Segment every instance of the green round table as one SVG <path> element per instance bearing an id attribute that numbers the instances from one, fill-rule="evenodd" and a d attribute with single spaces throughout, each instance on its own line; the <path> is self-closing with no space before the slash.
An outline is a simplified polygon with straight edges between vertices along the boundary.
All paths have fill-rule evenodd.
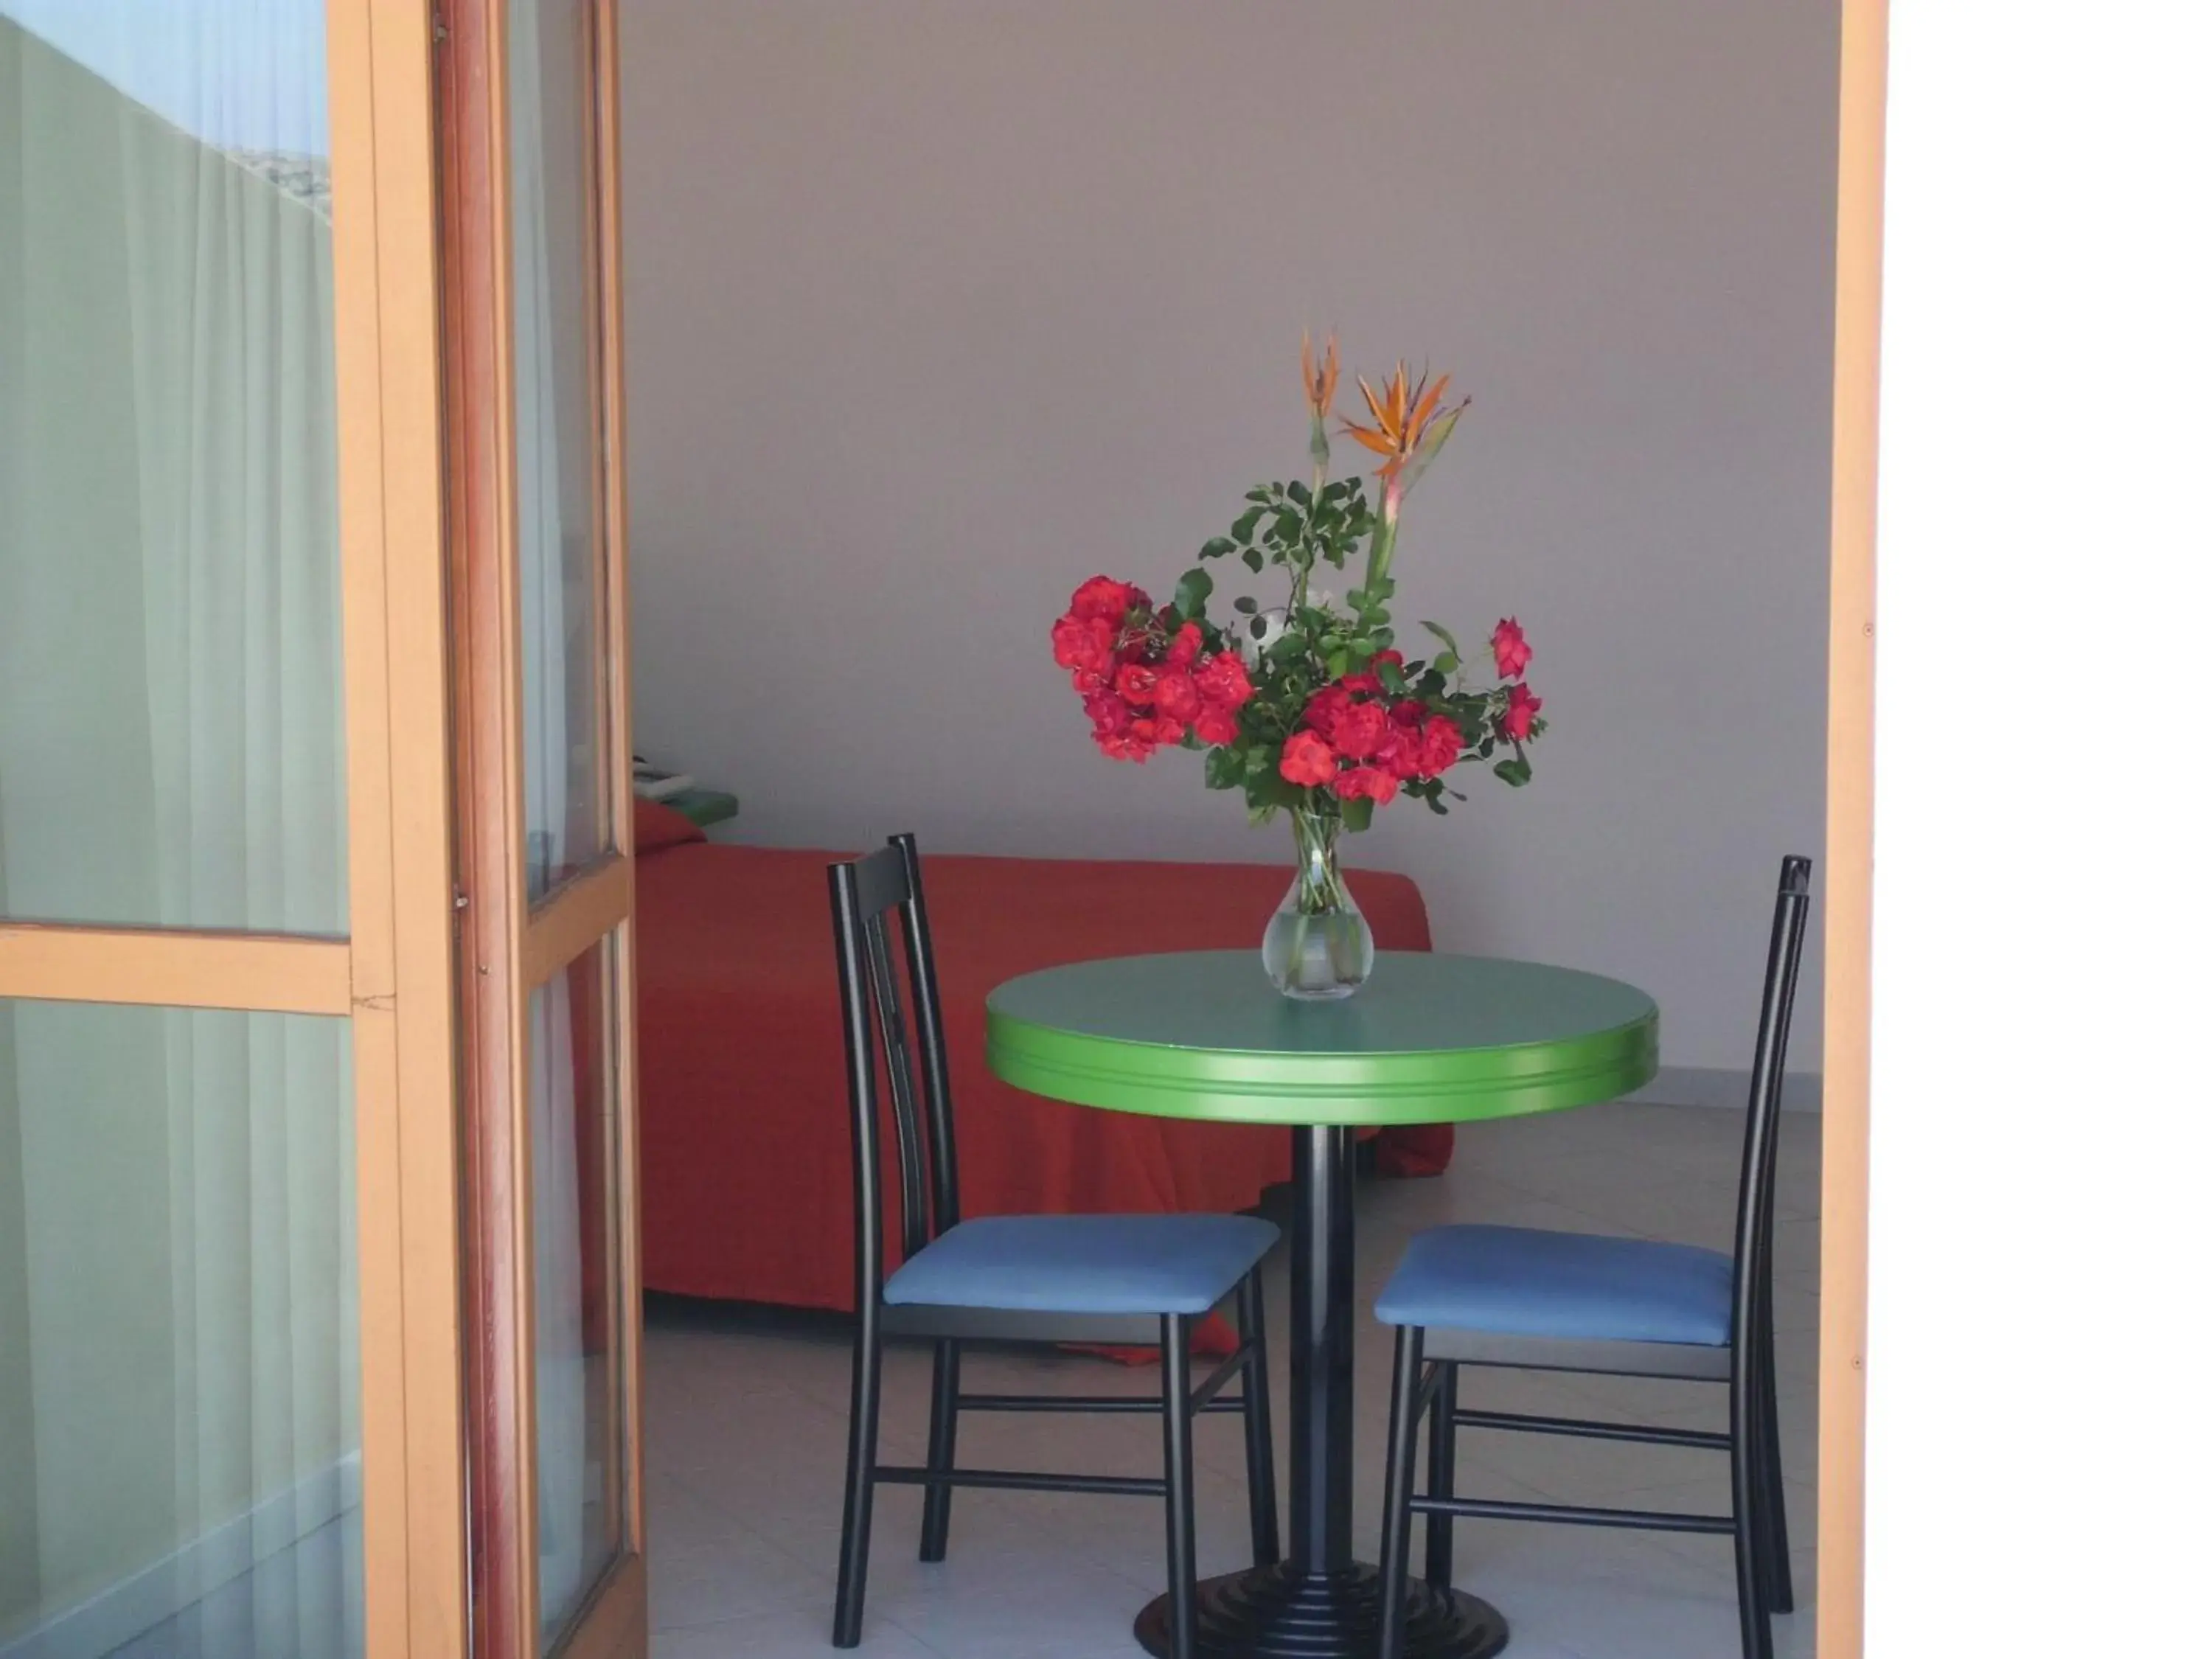
<path id="1" fill-rule="evenodd" d="M 1286 1655 L 1314 1659 L 1372 1654 L 1378 1632 L 1375 1573 L 1352 1551 L 1352 1133 L 1356 1127 L 1474 1120 L 1559 1109 L 1615 1098 L 1648 1083 L 1656 1069 L 1657 1011 L 1650 996 L 1625 983 L 1574 970 L 1506 960 L 1410 952 L 1378 953 L 1372 978 L 1354 998 L 1331 1003 L 1292 1002 L 1276 993 L 1254 951 L 1179 953 L 1087 962 L 1026 975 L 1000 986 L 988 999 L 988 1062 L 1004 1081 L 1044 1097 L 1118 1111 L 1295 1127 L 1290 1358 L 1291 1535 L 1285 1560 L 1206 1581 L 1200 1596 L 1200 1651 L 1210 1656 Z M 1505 1645 L 1506 1625 L 1494 1607 L 1462 1592 L 1438 1593 L 1418 1580 L 1408 1589 L 1407 1654 L 1481 1659 Z M 1151 1653 L 1167 1650 L 1164 1596 L 1139 1613 L 1136 1635 Z"/>

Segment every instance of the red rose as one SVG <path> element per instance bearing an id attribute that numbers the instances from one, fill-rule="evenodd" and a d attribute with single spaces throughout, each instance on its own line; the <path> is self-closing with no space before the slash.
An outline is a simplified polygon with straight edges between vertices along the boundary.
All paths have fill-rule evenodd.
<path id="1" fill-rule="evenodd" d="M 1097 672 L 1103 671 L 1113 654 L 1115 635 L 1113 625 L 1098 619 L 1083 617 L 1071 612 L 1053 623 L 1052 636 L 1055 662 L 1064 668 Z"/>
<path id="2" fill-rule="evenodd" d="M 1507 617 L 1498 623 L 1490 641 L 1494 654 L 1498 673 L 1501 678 L 1512 679 L 1521 678 L 1534 656 L 1522 628 L 1516 618 Z"/>
<path id="3" fill-rule="evenodd" d="M 1337 774 L 1336 757 L 1324 739 L 1310 731 L 1294 733 L 1285 744 L 1279 769 L 1281 775 L 1291 784 L 1304 787 L 1316 787 L 1328 783 Z"/>
<path id="4" fill-rule="evenodd" d="M 1234 743 L 1240 734 L 1239 722 L 1233 710 L 1218 703 L 1205 703 L 1191 726 L 1201 742 L 1210 744 L 1227 744 Z"/>
<path id="5" fill-rule="evenodd" d="M 1336 718 L 1329 735 L 1334 748 L 1343 758 L 1357 760 L 1372 757 L 1392 731 L 1389 715 L 1380 704 L 1370 702 L 1351 702 Z"/>
<path id="6" fill-rule="evenodd" d="M 1311 696 L 1302 714 L 1302 725 L 1330 738 L 1340 719 L 1352 705 L 1352 696 L 1342 682 L 1323 687 Z"/>
<path id="7" fill-rule="evenodd" d="M 1222 652 L 1209 658 L 1198 667 L 1194 678 L 1200 696 L 1207 702 L 1234 711 L 1250 701 L 1255 693 L 1241 657 L 1233 652 Z"/>
<path id="8" fill-rule="evenodd" d="M 1381 696 L 1384 690 L 1379 670 L 1381 665 L 1387 663 L 1402 668 L 1404 659 L 1402 653 L 1395 649 L 1385 649 L 1376 653 L 1370 659 L 1368 668 L 1358 673 L 1347 676 L 1339 683 L 1350 693 L 1370 696 Z"/>
<path id="9" fill-rule="evenodd" d="M 1156 744 L 1150 736 L 1140 735 L 1133 728 L 1118 733 L 1094 732 L 1094 739 L 1102 751 L 1110 758 L 1142 763 L 1149 757 Z"/>
<path id="10" fill-rule="evenodd" d="M 1132 721 L 1131 732 L 1163 746 L 1173 746 L 1181 743 L 1186 728 L 1184 723 L 1164 717 L 1140 717 Z"/>
<path id="11" fill-rule="evenodd" d="M 1199 690 L 1192 675 L 1182 667 L 1169 666 L 1159 672 L 1154 693 L 1154 706 L 1159 716 L 1187 724 L 1197 717 L 1203 706 Z"/>
<path id="12" fill-rule="evenodd" d="M 1463 735 L 1456 722 L 1446 715 L 1433 715 L 1424 724 L 1420 736 L 1419 775 L 1438 776 L 1457 763 L 1463 745 Z"/>
<path id="13" fill-rule="evenodd" d="M 1510 688 L 1508 706 L 1499 722 L 1501 732 L 1509 738 L 1516 742 L 1525 741 L 1530 737 L 1533 722 L 1543 706 L 1543 700 L 1531 693 L 1524 684 L 1516 684 Z"/>
<path id="14" fill-rule="evenodd" d="M 1179 668 L 1188 668 L 1195 661 L 1202 645 L 1202 632 L 1195 623 L 1185 622 L 1168 645 L 1164 659 L 1168 665 Z"/>
<path id="15" fill-rule="evenodd" d="M 1364 766 L 1346 769 L 1337 774 L 1333 785 L 1334 792 L 1340 799 L 1348 799 L 1365 797 L 1382 805 L 1393 800 L 1399 789 L 1399 780 L 1389 772 L 1377 767 Z"/>
<path id="16" fill-rule="evenodd" d="M 1079 617 L 1103 621 L 1117 629 L 1133 606 L 1145 601 L 1141 591 L 1130 585 L 1100 575 L 1084 582 L 1072 596 L 1070 613 Z"/>
<path id="17" fill-rule="evenodd" d="M 1107 691 L 1095 691 L 1084 698 L 1084 708 L 1093 722 L 1094 736 L 1102 737 L 1117 734 L 1127 730 L 1131 723 L 1132 714 L 1128 705 L 1117 696 Z"/>
<path id="18" fill-rule="evenodd" d="M 1118 695 L 1132 705 L 1141 707 L 1151 704 L 1154 699 L 1159 678 L 1158 671 L 1151 665 L 1137 662 L 1125 662 L 1115 678 L 1115 689 Z"/>

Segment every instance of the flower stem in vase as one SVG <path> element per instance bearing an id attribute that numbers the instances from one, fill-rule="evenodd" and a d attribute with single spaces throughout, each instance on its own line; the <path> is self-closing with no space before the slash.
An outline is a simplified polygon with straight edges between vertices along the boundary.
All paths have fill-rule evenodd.
<path id="1" fill-rule="evenodd" d="M 1263 939 L 1262 959 L 1273 983 L 1285 995 L 1297 1000 L 1325 1000 L 1346 998 L 1358 990 L 1371 972 L 1374 953 L 1372 933 L 1344 881 L 1337 853 L 1342 819 L 1334 811 L 1299 805 L 1290 811 L 1297 861 L 1293 880 Z"/>

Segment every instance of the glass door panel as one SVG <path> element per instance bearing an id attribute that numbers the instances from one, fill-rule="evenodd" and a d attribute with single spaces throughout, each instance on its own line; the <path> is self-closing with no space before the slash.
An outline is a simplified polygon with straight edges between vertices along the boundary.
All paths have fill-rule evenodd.
<path id="1" fill-rule="evenodd" d="M 507 13 L 507 71 L 520 662 L 526 883 L 535 927 L 554 928 L 557 909 L 592 906 L 596 894 L 570 879 L 590 869 L 611 846 L 612 781 L 629 773 L 610 751 L 611 671 L 606 626 L 608 573 L 599 283 L 598 8 L 586 0 L 512 0 Z M 534 1286 L 538 1625 L 545 1650 L 555 1650 L 623 1552 L 627 1436 L 622 1389 L 627 1316 L 616 1237 L 619 1008 L 611 934 L 530 988 L 525 1044 Z"/>
<path id="2" fill-rule="evenodd" d="M 464 360 L 490 366 L 494 386 L 464 379 L 453 486 L 462 541 L 454 571 L 465 684 L 464 947 L 472 959 L 471 1135 L 479 1176 L 471 1182 L 474 1325 L 484 1336 L 472 1398 L 478 1644 L 487 1654 L 606 1659 L 644 1651 L 644 1565 L 640 1552 L 629 990 L 627 726 L 623 683 L 618 363 L 613 187 L 613 11 L 605 0 L 454 0 L 444 106 L 447 190 L 454 200 L 495 203 L 496 242 L 467 223 L 449 262 L 448 290 Z"/>
<path id="3" fill-rule="evenodd" d="M 596 338 L 599 326 L 594 204 L 597 125 L 592 36 L 595 9 L 585 0 L 514 0 L 507 15 L 516 515 L 523 690 L 524 797 L 528 891 L 533 902 L 595 860 L 610 844 L 605 775 L 614 758 L 607 749 L 604 623 L 605 588 Z"/>
<path id="4" fill-rule="evenodd" d="M 363 1651 L 360 1368 L 349 1024 L 343 1019 L 299 1015 L 21 1000 L 0 1002 L 0 1654 L 142 1657 L 204 1654 L 233 1659 L 351 1659 Z"/>
<path id="5" fill-rule="evenodd" d="M 620 1346 L 624 1328 L 619 1270 L 610 1221 L 617 1203 L 611 951 L 603 942 L 537 989 L 531 999 L 529 1090 L 534 1195 L 540 1626 L 548 1647 L 582 1607 L 624 1543 L 624 1436 Z"/>
<path id="6" fill-rule="evenodd" d="M 341 670 L 332 220 L 323 0 L 176 0 L 153 9 L 111 0 L 0 0 L 0 916 L 46 921 L 338 935 L 349 928 Z"/>

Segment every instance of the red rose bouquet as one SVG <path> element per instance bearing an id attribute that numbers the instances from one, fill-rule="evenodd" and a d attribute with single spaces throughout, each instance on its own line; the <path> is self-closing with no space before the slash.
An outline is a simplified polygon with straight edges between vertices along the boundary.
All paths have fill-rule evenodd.
<path id="1" fill-rule="evenodd" d="M 1449 439 L 1467 403 L 1443 404 L 1450 377 L 1412 381 L 1402 362 L 1380 392 L 1358 380 L 1370 425 L 1342 422 L 1342 432 L 1378 457 L 1379 505 L 1370 504 L 1364 479 L 1331 480 L 1329 431 L 1339 367 L 1333 339 L 1316 366 L 1309 342 L 1301 369 L 1310 419 L 1310 479 L 1255 487 L 1227 534 L 1206 543 L 1164 605 L 1139 588 L 1099 575 L 1083 584 L 1051 629 L 1054 655 L 1082 698 L 1096 743 L 1109 757 L 1141 762 L 1163 745 L 1205 750 L 1207 787 L 1243 790 L 1255 820 L 1287 809 L 1299 847 L 1300 872 L 1262 952 L 1279 985 L 1291 996 L 1349 995 L 1371 967 L 1372 943 L 1336 867 L 1338 832 L 1366 829 L 1376 808 L 1407 794 L 1440 813 L 1462 796 L 1444 776 L 1466 760 L 1487 761 L 1497 777 L 1517 787 L 1531 779 L 1527 748 L 1545 732 L 1541 700 L 1525 684 L 1532 652 L 1516 617 L 1501 619 L 1488 639 L 1497 683 L 1471 685 L 1462 649 L 1445 628 L 1424 620 L 1434 653 L 1409 661 L 1392 627 L 1393 567 L 1404 499 Z M 1274 566 L 1288 578 L 1287 604 L 1267 610 L 1252 596 L 1235 599 L 1236 623 L 1223 628 L 1206 614 L 1215 585 L 1206 565 L 1234 555 L 1255 574 Z M 1364 545 L 1364 576 L 1340 600 L 1315 587 L 1317 566 L 1340 569 Z"/>

